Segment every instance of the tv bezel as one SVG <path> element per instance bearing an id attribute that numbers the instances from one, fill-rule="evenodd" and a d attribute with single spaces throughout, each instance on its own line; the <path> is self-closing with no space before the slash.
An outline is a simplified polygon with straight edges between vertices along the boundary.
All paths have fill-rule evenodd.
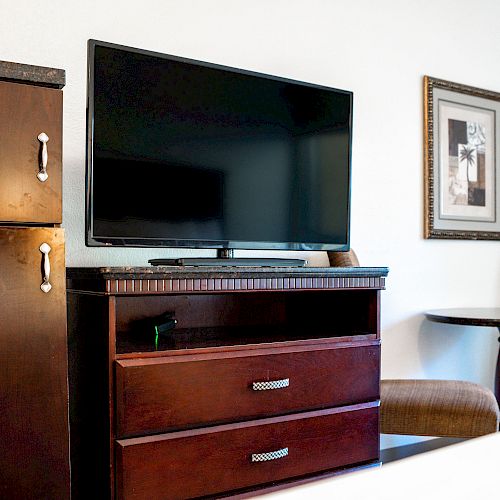
<path id="1" fill-rule="evenodd" d="M 157 247 L 168 248 L 221 249 L 252 250 L 319 251 L 348 251 L 350 246 L 351 192 L 353 93 L 349 91 L 247 70 L 146 50 L 113 43 L 90 39 L 88 43 L 87 75 L 86 150 L 85 203 L 85 242 L 87 247 L 107 247 L 111 246 L 153 248 Z M 285 83 L 289 83 L 346 94 L 350 97 L 348 153 L 348 172 L 347 231 L 345 243 L 327 243 L 252 241 L 206 240 L 164 238 L 150 238 L 144 237 L 130 238 L 94 236 L 92 229 L 92 199 L 94 119 L 94 75 L 95 47 L 105 47 L 179 62 L 268 79 Z"/>

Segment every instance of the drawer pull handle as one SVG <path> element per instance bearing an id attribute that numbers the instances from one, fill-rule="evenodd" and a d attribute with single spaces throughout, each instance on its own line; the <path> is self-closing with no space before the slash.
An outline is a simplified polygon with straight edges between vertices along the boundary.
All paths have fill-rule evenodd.
<path id="1" fill-rule="evenodd" d="M 42 144 L 41 161 L 40 165 L 40 169 L 37 176 L 40 182 L 44 182 L 48 179 L 47 168 L 48 159 L 47 142 L 49 141 L 49 137 L 43 132 L 38 135 L 38 139 Z"/>
<path id="2" fill-rule="evenodd" d="M 252 387 L 253 391 L 262 391 L 280 389 L 288 387 L 290 383 L 289 378 L 284 379 L 271 381 L 267 381 L 253 382 Z"/>
<path id="3" fill-rule="evenodd" d="M 288 447 L 287 447 L 274 451 L 265 453 L 253 454 L 251 456 L 251 462 L 264 462 L 283 458 L 288 455 Z"/>
<path id="4" fill-rule="evenodd" d="M 47 293 L 51 290 L 52 286 L 49 281 L 50 277 L 50 267 L 49 252 L 51 251 L 51 247 L 47 243 L 43 243 L 38 249 L 43 253 L 43 281 L 40 287 L 43 292 Z"/>

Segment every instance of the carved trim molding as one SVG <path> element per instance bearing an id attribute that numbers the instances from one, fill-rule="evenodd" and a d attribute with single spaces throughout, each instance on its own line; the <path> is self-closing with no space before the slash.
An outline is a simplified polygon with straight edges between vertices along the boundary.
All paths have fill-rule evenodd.
<path id="1" fill-rule="evenodd" d="M 267 290 L 271 291 L 286 290 L 356 289 L 385 289 L 385 277 L 342 277 L 320 278 L 302 277 L 300 278 L 208 278 L 192 279 L 188 278 L 180 279 L 110 279 L 106 280 L 105 292 L 111 295 L 120 294 L 129 294 L 133 295 L 196 292 L 243 292 L 255 290 Z"/>

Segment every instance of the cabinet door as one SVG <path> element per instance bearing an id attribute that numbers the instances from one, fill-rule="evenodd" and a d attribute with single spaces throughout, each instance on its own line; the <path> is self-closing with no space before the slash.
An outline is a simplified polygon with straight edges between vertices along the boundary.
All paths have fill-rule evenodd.
<path id="1" fill-rule="evenodd" d="M 64 240 L 62 229 L 39 228 L 0 228 L 0 498 L 17 499 L 69 499 L 68 403 L 66 329 Z M 49 270 L 40 246 L 44 243 L 49 246 L 50 281 L 51 289 L 46 293 L 40 289 L 44 276 Z"/>
<path id="2" fill-rule="evenodd" d="M 9 222 L 61 223 L 61 201 L 62 181 L 61 169 L 62 149 L 62 90 L 5 82 L 0 82 L 0 221 Z M 45 133 L 48 139 L 46 143 L 46 178 L 41 174 L 44 154 L 43 142 L 38 138 L 41 133 Z"/>

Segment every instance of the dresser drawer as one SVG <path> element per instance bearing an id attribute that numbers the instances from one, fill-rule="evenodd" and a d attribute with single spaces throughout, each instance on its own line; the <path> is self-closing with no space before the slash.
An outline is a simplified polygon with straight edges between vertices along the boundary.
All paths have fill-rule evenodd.
<path id="1" fill-rule="evenodd" d="M 305 475 L 357 463 L 378 460 L 379 447 L 378 428 L 378 402 L 332 409 L 257 420 L 241 424 L 230 424 L 201 429 L 117 441 L 116 450 L 117 496 L 121 499 L 182 499 L 214 494 Z"/>
<path id="2" fill-rule="evenodd" d="M 379 399 L 379 385 L 380 344 L 353 347 L 335 348 L 263 355 L 250 350 L 231 355 L 227 353 L 217 358 L 199 355 L 187 355 L 158 358 L 121 360 L 116 363 L 116 437 L 124 437 L 232 421 L 248 419 L 351 404 Z"/>
<path id="3" fill-rule="evenodd" d="M 0 82 L 0 201 L 0 221 L 24 223 L 62 223 L 61 203 L 62 181 L 61 165 L 62 153 L 62 90 L 16 83 Z M 43 142 L 37 137 L 44 132 L 48 139 L 46 143 L 46 178 L 42 175 L 40 181 L 43 147 Z"/>

